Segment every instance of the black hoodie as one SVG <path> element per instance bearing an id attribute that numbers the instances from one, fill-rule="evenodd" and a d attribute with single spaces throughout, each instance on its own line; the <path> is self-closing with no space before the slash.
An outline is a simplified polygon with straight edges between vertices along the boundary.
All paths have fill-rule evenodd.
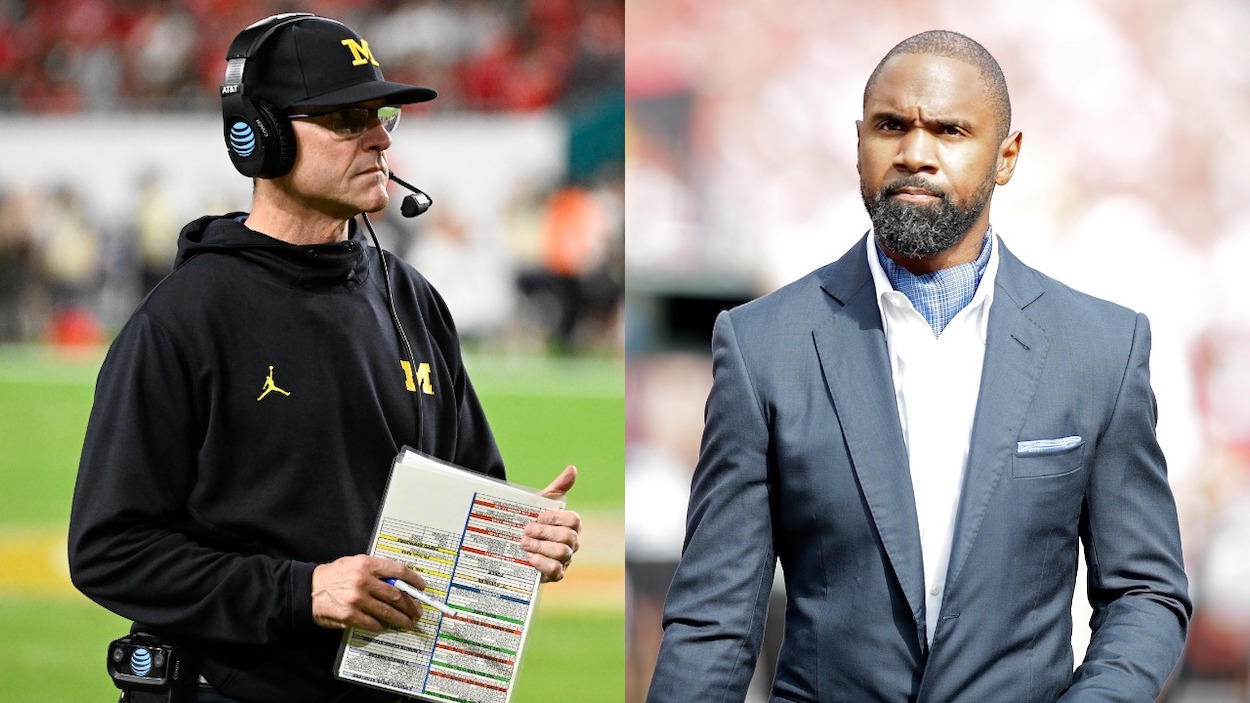
<path id="1" fill-rule="evenodd" d="M 70 520 L 69 553 L 72 579 L 81 592 L 145 630 L 181 642 L 198 654 L 204 675 L 220 692 L 243 701 L 329 701 L 347 689 L 330 675 L 340 632 L 316 628 L 311 618 L 311 576 L 314 566 L 366 549 L 392 460 L 404 444 L 502 479 L 502 459 L 465 370 L 450 312 L 424 276 L 388 253 L 398 313 L 418 363 L 409 373 L 401 364 L 402 348 L 390 317 L 378 251 L 364 243 L 354 224 L 347 242 L 297 247 L 252 231 L 236 220 L 237 214 L 192 221 L 181 233 L 176 268 L 141 304 L 112 345 L 102 366 L 82 454 Z M 414 398 L 420 398 L 422 431 L 418 437 Z"/>

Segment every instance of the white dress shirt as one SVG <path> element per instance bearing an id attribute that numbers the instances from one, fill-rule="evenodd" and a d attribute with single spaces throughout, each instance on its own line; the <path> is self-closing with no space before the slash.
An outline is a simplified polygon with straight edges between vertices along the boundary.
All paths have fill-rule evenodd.
<path id="1" fill-rule="evenodd" d="M 888 348 L 897 405 L 908 456 L 919 527 L 925 581 L 927 638 L 931 644 L 942 605 L 953 533 L 980 386 L 988 322 L 999 258 L 994 236 L 990 236 L 990 260 L 971 302 L 956 314 L 938 337 L 905 295 L 893 288 L 878 259 L 875 235 L 867 238 L 867 258 L 872 272 Z"/>

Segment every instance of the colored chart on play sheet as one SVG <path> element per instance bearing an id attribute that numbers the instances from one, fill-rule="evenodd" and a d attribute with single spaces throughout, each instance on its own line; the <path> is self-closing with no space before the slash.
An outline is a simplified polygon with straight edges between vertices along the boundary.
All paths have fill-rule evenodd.
<path id="1" fill-rule="evenodd" d="M 520 544 L 524 526 L 544 511 L 563 504 L 534 495 L 527 490 L 446 465 L 410 451 L 397 458 L 370 552 L 402 563 L 421 574 L 426 584 L 426 595 L 449 606 L 457 614 L 450 618 L 427 606 L 413 629 L 374 633 L 352 630 L 345 633 L 335 671 L 340 678 L 434 701 L 469 703 L 506 703 L 510 697 L 538 589 L 540 575 L 526 560 Z"/>

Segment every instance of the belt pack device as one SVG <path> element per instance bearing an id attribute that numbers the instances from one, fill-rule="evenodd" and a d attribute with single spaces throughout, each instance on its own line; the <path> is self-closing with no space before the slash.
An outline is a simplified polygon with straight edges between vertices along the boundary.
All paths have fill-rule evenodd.
<path id="1" fill-rule="evenodd" d="M 107 670 L 115 686 L 122 691 L 118 703 L 183 703 L 189 700 L 189 690 L 198 682 L 185 649 L 166 643 L 147 633 L 136 632 L 111 642 L 108 651 Z"/>

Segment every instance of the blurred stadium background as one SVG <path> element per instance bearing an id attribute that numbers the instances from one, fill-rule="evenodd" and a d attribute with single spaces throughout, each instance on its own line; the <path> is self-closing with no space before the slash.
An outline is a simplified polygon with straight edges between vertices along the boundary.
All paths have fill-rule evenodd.
<path id="1" fill-rule="evenodd" d="M 1115 0 L 886 2 L 629 0 L 626 91 L 627 333 L 627 702 L 642 701 L 660 637 L 660 605 L 680 551 L 689 478 L 697 457 L 703 402 L 710 385 L 709 333 L 716 312 L 774 289 L 836 258 L 870 227 L 857 188 L 854 121 L 861 115 L 863 85 L 878 60 L 900 39 L 930 28 L 960 30 L 984 44 L 1003 65 L 1013 100 L 1014 126 L 1025 134 L 1015 180 L 995 194 L 994 228 L 1023 260 L 1076 287 L 1148 313 L 1154 332 L 1152 367 L 1160 414 L 1158 429 L 1178 499 L 1191 589 L 1198 607 L 1184 661 L 1166 695 L 1175 703 L 1250 701 L 1250 317 L 1250 297 L 1242 271 L 1250 253 L 1245 164 L 1250 163 L 1250 4 L 1233 0 Z M 1082 585 L 1076 596 L 1076 660 L 1083 658 L 1089 616 Z M 776 641 L 769 636 L 756 681 L 769 680 Z"/>
<path id="2" fill-rule="evenodd" d="M 67 580 L 64 551 L 65 526 L 82 437 L 103 346 L 148 289 L 169 270 L 179 227 L 200 214 L 248 209 L 251 184 L 232 170 L 221 140 L 218 94 L 227 44 L 242 27 L 276 12 L 309 11 L 343 20 L 368 39 L 388 78 L 437 87 L 439 100 L 406 110 L 389 155 L 395 172 L 431 193 L 436 206 L 419 220 L 399 220 L 395 207 L 374 220 L 385 246 L 411 260 L 444 293 L 462 331 L 471 370 L 515 481 L 542 486 L 564 463 L 578 463 L 582 473 L 570 503 L 587 521 L 577 566 L 564 583 L 546 588 L 514 701 L 623 701 L 623 311 L 624 8 L 622 0 L 326 0 L 306 2 L 219 0 L 0 0 L 0 701 L 116 701 L 103 665 L 106 643 L 126 632 L 126 623 L 77 594 Z"/>

